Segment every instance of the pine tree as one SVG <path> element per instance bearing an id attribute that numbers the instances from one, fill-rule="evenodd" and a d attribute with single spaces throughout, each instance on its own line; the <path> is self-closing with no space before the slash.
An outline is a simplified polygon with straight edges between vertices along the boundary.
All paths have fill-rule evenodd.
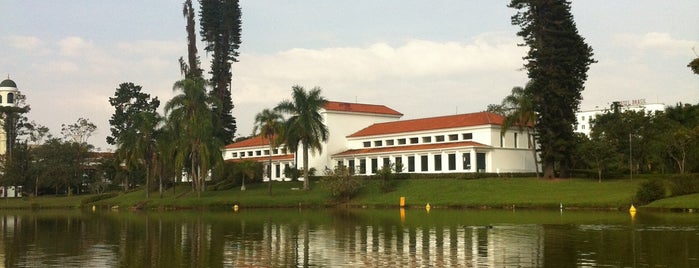
<path id="1" fill-rule="evenodd" d="M 576 122 L 575 113 L 579 107 L 589 67 L 594 62 L 592 49 L 578 33 L 570 8 L 570 2 L 563 0 L 512 0 L 508 6 L 517 9 L 518 13 L 512 17 L 512 24 L 522 28 L 517 34 L 524 38 L 524 45 L 529 47 L 528 55 L 524 57 L 530 85 L 527 89 L 531 91 L 533 110 L 537 113 L 536 132 L 540 147 L 541 159 L 545 178 L 554 178 L 554 167 L 558 165 L 561 177 L 568 177 L 571 156 L 575 147 L 573 126 Z"/>
<path id="2" fill-rule="evenodd" d="M 201 34 L 203 40 L 206 44 L 205 50 L 212 55 L 210 75 L 212 75 L 210 80 L 212 88 L 209 94 L 218 100 L 214 107 L 216 136 L 226 144 L 232 142 L 236 129 L 236 122 L 231 113 L 234 106 L 232 101 L 230 88 L 232 79 L 231 63 L 238 61 L 238 51 L 241 41 L 241 11 L 238 0 L 200 0 Z"/>

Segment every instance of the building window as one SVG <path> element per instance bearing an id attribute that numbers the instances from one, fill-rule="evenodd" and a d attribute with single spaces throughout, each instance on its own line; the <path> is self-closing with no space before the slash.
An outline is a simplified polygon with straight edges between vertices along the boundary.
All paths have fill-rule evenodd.
<path id="1" fill-rule="evenodd" d="M 402 162 L 402 157 L 400 156 L 396 157 L 395 158 L 395 162 L 394 171 L 397 172 L 402 172 L 404 169 Z"/>
<path id="2" fill-rule="evenodd" d="M 383 163 L 382 168 L 389 167 L 390 167 L 390 158 L 386 157 L 387 158 L 383 158 Z"/>
<path id="3" fill-rule="evenodd" d="M 440 135 L 435 137 L 436 142 L 443 142 L 445 141 L 445 137 L 444 135 Z"/>
<path id="4" fill-rule="evenodd" d="M 410 144 L 417 144 L 419 143 L 419 139 L 416 137 L 412 138 L 410 138 Z"/>
<path id="5" fill-rule="evenodd" d="M 398 139 L 398 145 L 405 145 L 406 143 L 406 139 L 404 138 L 400 138 L 402 139 Z"/>
<path id="6" fill-rule="evenodd" d="M 514 148 L 518 148 L 518 133 L 514 133 Z"/>
<path id="7" fill-rule="evenodd" d="M 360 161 L 359 170 L 360 174 L 366 174 L 366 159 L 360 159 Z"/>
<path id="8" fill-rule="evenodd" d="M 449 141 L 457 141 L 458 139 L 458 135 L 456 134 L 452 134 L 450 135 L 449 136 Z"/>
<path id="9" fill-rule="evenodd" d="M 500 147 L 503 147 L 504 145 L 504 135 L 500 135 Z"/>
<path id="10" fill-rule="evenodd" d="M 368 141 L 364 142 L 363 143 L 363 147 L 366 148 L 370 147 L 371 145 L 372 144 Z"/>
<path id="11" fill-rule="evenodd" d="M 10 103 L 14 103 L 14 94 L 12 93 L 8 93 L 7 98 L 7 102 Z"/>
<path id="12" fill-rule="evenodd" d="M 386 146 L 393 146 L 394 144 L 394 140 L 386 140 L 385 142 Z"/>
<path id="13" fill-rule="evenodd" d="M 466 170 L 470 170 L 471 168 L 471 164 L 470 153 L 463 153 L 462 155 L 463 169 Z"/>
<path id="14" fill-rule="evenodd" d="M 422 155 L 421 158 L 421 171 L 426 172 L 429 170 L 428 167 L 428 156 L 426 155 Z"/>
<path id="15" fill-rule="evenodd" d="M 585 116 L 582 116 L 581 119 L 581 121 L 584 121 L 585 120 Z"/>
<path id="16" fill-rule="evenodd" d="M 253 151 L 248 151 L 247 154 L 247 156 L 253 156 Z"/>
<path id="17" fill-rule="evenodd" d="M 408 172 L 414 172 L 415 170 L 415 157 L 413 156 L 408 156 Z"/>
<path id="18" fill-rule="evenodd" d="M 282 148 L 281 153 L 282 154 L 287 154 L 287 152 L 286 148 Z"/>
<path id="19" fill-rule="evenodd" d="M 280 178 L 281 176 L 281 165 L 275 165 L 275 176 L 276 178 Z"/>
<path id="20" fill-rule="evenodd" d="M 581 129 L 584 130 L 585 129 L 585 125 L 581 125 Z"/>
<path id="21" fill-rule="evenodd" d="M 431 136 L 425 136 L 427 137 L 422 137 L 422 142 L 425 143 L 431 143 Z"/>
<path id="22" fill-rule="evenodd" d="M 436 154 L 438 155 L 434 155 L 434 167 L 435 171 L 441 171 L 442 169 L 441 165 L 442 165 L 441 159 L 442 161 L 442 159 L 440 154 Z"/>
<path id="23" fill-rule="evenodd" d="M 456 154 L 449 154 L 448 157 L 448 169 L 451 170 L 456 170 Z"/>
<path id="24" fill-rule="evenodd" d="M 374 145 L 375 147 L 379 147 L 382 146 L 382 141 L 380 140 L 376 141 L 374 141 Z"/>
<path id="25" fill-rule="evenodd" d="M 343 160 L 338 160 L 337 163 L 337 167 L 339 168 L 344 166 Z"/>
<path id="26" fill-rule="evenodd" d="M 355 160 L 351 159 L 353 160 L 349 160 L 349 165 L 348 163 L 349 167 L 348 168 L 350 175 L 354 175 L 355 173 Z"/>
<path id="27" fill-rule="evenodd" d="M 371 173 L 374 174 L 377 172 L 378 166 L 378 159 L 376 158 L 372 158 L 371 161 Z"/>
<path id="28" fill-rule="evenodd" d="M 255 152 L 255 154 L 256 156 L 260 156 L 262 153 L 263 152 L 259 150 Z"/>
<path id="29" fill-rule="evenodd" d="M 237 152 L 232 152 L 231 157 L 236 158 L 237 158 L 238 154 Z"/>
<path id="30" fill-rule="evenodd" d="M 269 155 L 270 153 L 270 151 L 268 150 L 264 150 L 264 155 Z"/>
<path id="31" fill-rule="evenodd" d="M 462 140 L 472 140 L 473 136 L 472 133 L 463 133 L 462 136 Z"/>
<path id="32" fill-rule="evenodd" d="M 274 149 L 273 152 L 274 155 L 278 155 L 279 153 L 279 149 Z"/>

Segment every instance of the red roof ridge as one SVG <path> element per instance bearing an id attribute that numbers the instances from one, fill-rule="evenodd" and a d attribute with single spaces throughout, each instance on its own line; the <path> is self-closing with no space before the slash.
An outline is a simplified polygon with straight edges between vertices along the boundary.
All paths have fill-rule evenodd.
<path id="1" fill-rule="evenodd" d="M 412 119 L 395 121 L 391 122 L 378 123 L 371 125 L 348 136 L 349 137 L 356 137 L 391 134 L 430 130 L 445 129 L 471 126 L 482 125 L 502 125 L 504 120 L 503 116 L 490 112 L 479 112 L 473 113 L 452 115 Z"/>
<path id="2" fill-rule="evenodd" d="M 399 112 L 384 105 L 371 104 L 359 103 L 341 102 L 335 101 L 328 101 L 324 107 L 326 110 L 333 111 L 352 112 L 363 113 L 380 114 L 391 115 L 402 116 L 403 114 Z"/>

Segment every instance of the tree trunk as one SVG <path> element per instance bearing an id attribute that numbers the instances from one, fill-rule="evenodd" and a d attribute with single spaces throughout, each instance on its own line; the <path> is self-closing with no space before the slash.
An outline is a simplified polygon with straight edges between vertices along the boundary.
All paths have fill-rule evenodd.
<path id="1" fill-rule="evenodd" d="M 308 150 L 308 146 L 307 142 L 303 142 L 304 171 L 304 182 L 303 186 L 306 191 L 310 190 L 309 181 L 310 179 L 308 174 L 309 170 L 308 163 L 309 162 L 308 155 L 309 155 Z"/>
<path id="2" fill-rule="evenodd" d="M 541 164 L 543 164 L 542 168 L 543 170 L 543 177 L 546 179 L 552 179 L 555 177 L 554 168 L 554 164 L 551 162 L 545 161 Z"/>
<path id="3" fill-rule="evenodd" d="M 529 148 L 531 148 L 534 160 L 535 167 L 536 173 L 536 178 L 539 179 L 540 177 L 539 170 L 538 157 L 536 149 L 536 144 L 534 138 L 533 140 L 533 135 L 530 134 L 529 128 L 527 128 L 528 144 Z"/>
<path id="4" fill-rule="evenodd" d="M 271 139 L 271 137 L 268 137 L 269 141 L 270 140 L 269 152 L 269 156 L 268 175 L 268 193 L 271 197 L 272 193 L 272 155 L 273 149 Z"/>

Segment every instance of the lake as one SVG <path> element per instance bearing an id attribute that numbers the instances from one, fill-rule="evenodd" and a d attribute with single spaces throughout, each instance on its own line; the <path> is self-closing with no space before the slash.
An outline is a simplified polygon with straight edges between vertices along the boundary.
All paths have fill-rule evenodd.
<path id="1" fill-rule="evenodd" d="M 74 210 L 0 211 L 0 259 L 5 267 L 314 267 L 699 267 L 699 215 L 690 213 L 654 213 L 642 211 L 633 217 L 628 212 L 606 211 L 474 210 L 411 209 L 405 210 L 298 210 L 294 209 L 248 210 L 243 209 L 237 212 L 170 211 L 166 212 L 122 212 L 106 210 L 88 211 Z"/>

